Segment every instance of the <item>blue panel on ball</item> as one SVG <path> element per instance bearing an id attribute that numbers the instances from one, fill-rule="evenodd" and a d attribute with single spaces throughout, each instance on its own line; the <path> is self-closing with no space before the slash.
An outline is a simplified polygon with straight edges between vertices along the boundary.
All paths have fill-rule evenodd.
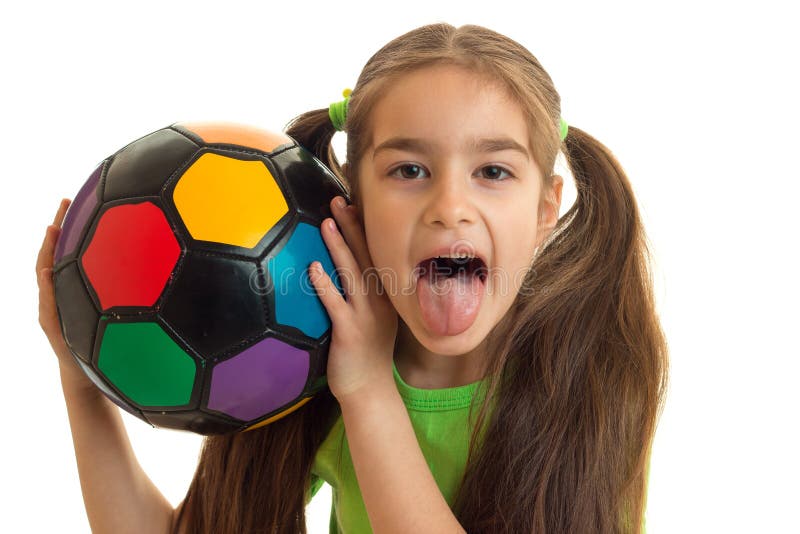
<path id="1" fill-rule="evenodd" d="M 268 261 L 268 268 L 274 289 L 276 316 L 276 321 L 281 324 L 297 328 L 309 337 L 318 338 L 326 332 L 330 326 L 330 319 L 308 276 L 308 266 L 315 260 L 320 261 L 324 270 L 332 279 L 340 294 L 344 294 L 332 260 L 318 228 L 306 223 L 302 222 L 297 225 L 288 241 L 281 250 L 278 255 Z"/>

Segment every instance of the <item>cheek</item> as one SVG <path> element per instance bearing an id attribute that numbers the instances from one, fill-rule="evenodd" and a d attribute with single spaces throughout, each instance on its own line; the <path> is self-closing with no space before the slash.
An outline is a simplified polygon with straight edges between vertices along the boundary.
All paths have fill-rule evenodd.
<path id="1" fill-rule="evenodd" d="M 389 267 L 394 260 L 393 255 L 398 249 L 397 242 L 397 225 L 392 224 L 392 219 L 380 210 L 370 211 L 365 212 L 364 221 L 365 236 L 368 250 L 374 266 L 379 269 Z"/>
<path id="2" fill-rule="evenodd" d="M 523 249 L 533 248 L 537 232 L 537 220 L 538 214 L 535 207 L 510 209 L 508 202 L 504 208 L 497 210 L 492 218 L 493 222 L 495 241 L 501 245 L 504 250 L 514 252 L 518 255 L 523 255 Z"/>
<path id="3" fill-rule="evenodd" d="M 404 299 L 413 294 L 416 288 L 412 284 L 413 268 L 410 264 L 410 249 L 413 236 L 408 219 L 402 219 L 387 205 L 381 214 L 378 210 L 365 213 L 366 229 L 365 235 L 367 246 L 372 262 L 372 274 L 378 277 L 387 295 L 396 309 L 400 310 L 404 305 Z"/>
<path id="4" fill-rule="evenodd" d="M 495 265 L 492 280 L 500 284 L 497 289 L 503 294 L 510 297 L 516 294 L 531 266 L 536 243 L 537 226 L 535 208 L 532 212 L 522 213 L 506 213 L 495 220 L 499 223 L 494 226 L 493 239 L 495 246 Z"/>

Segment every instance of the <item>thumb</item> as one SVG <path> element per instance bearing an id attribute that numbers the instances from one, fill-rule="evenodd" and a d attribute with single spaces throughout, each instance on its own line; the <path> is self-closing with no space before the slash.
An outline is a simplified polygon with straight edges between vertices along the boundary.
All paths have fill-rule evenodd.
<path id="1" fill-rule="evenodd" d="M 56 308 L 54 288 L 52 276 L 53 268 L 42 268 L 39 272 L 39 320 L 41 325 L 45 330 L 48 336 L 53 334 L 52 330 L 58 326 L 58 321 Z"/>

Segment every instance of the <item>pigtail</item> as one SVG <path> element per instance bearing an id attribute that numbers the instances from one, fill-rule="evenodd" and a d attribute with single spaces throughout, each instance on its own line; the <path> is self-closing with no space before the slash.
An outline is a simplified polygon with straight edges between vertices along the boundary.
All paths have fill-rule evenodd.
<path id="1" fill-rule="evenodd" d="M 287 125 L 285 130 L 287 134 L 311 152 L 339 177 L 343 174 L 332 149 L 331 140 L 336 131 L 330 119 L 328 108 L 324 108 L 307 112 L 294 118 Z"/>
<path id="2" fill-rule="evenodd" d="M 303 407 L 268 425 L 245 432 L 205 437 L 201 448 L 198 466 L 172 530 L 174 534 L 182 533 L 201 534 L 245 534 L 258 533 L 281 534 L 306 534 L 305 509 L 315 454 L 339 414 L 338 404 L 328 388 L 324 388 Z M 300 115 L 289 126 L 285 132 L 311 151 L 327 165 L 340 171 L 337 162 L 329 160 L 330 143 L 334 130 L 325 110 L 317 110 Z"/>
<path id="3" fill-rule="evenodd" d="M 650 452 L 657 422 L 666 392 L 668 377 L 668 346 L 658 319 L 654 298 L 650 248 L 631 184 L 617 159 L 606 146 L 579 128 L 571 127 L 565 145 L 568 162 L 579 192 L 575 218 L 569 222 L 576 232 L 574 239 L 562 241 L 562 256 L 549 258 L 545 272 L 555 272 L 555 263 L 569 256 L 584 264 L 578 271 L 591 275 L 584 287 L 584 304 L 576 309 L 576 324 L 600 324 L 599 330 L 588 329 L 584 343 L 587 348 L 596 347 L 594 354 L 587 352 L 586 364 L 588 373 L 584 385 L 590 388 L 589 405 L 608 408 L 587 410 L 584 417 L 603 432 L 592 431 L 590 435 L 599 447 L 591 456 L 595 464 L 595 486 L 604 487 L 609 532 L 623 526 L 625 532 L 638 532 L 644 515 Z"/>
<path id="4" fill-rule="evenodd" d="M 631 186 L 620 164 L 606 147 L 581 129 L 571 126 L 563 147 L 579 193 L 575 204 L 564 214 L 536 259 L 509 314 L 498 327 L 492 343 L 500 355 L 491 371 L 500 371 L 496 386 L 502 392 L 487 433 L 504 439 L 487 440 L 480 450 L 471 442 L 471 460 L 454 509 L 467 532 L 559 532 L 638 533 L 643 523 L 648 462 L 656 423 L 665 392 L 667 375 L 667 345 L 655 313 L 646 239 Z"/>

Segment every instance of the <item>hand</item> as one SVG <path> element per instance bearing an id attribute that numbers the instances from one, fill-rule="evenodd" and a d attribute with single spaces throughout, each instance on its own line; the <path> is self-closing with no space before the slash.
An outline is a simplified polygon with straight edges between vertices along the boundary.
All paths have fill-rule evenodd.
<path id="1" fill-rule="evenodd" d="M 47 337 L 58 359 L 62 375 L 66 372 L 67 378 L 81 387 L 91 390 L 96 388 L 74 360 L 63 336 L 57 314 L 53 278 L 54 252 L 67 209 L 72 201 L 68 199 L 62 199 L 52 224 L 47 226 L 45 237 L 37 257 L 36 269 L 39 291 L 39 324 Z"/>
<path id="2" fill-rule="evenodd" d="M 335 202 L 343 197 L 338 196 L 331 201 L 331 210 L 342 232 L 332 229 L 327 225 L 335 220 L 328 218 L 324 220 L 321 229 L 323 238 L 336 267 L 347 300 L 316 261 L 309 267 L 309 277 L 331 319 L 332 333 L 327 366 L 327 379 L 329 388 L 340 404 L 347 399 L 359 397 L 361 393 L 372 387 L 383 387 L 389 383 L 394 384 L 392 373 L 392 362 L 398 323 L 397 313 L 376 276 L 367 247 L 365 235 L 354 206 L 339 207 Z"/>

